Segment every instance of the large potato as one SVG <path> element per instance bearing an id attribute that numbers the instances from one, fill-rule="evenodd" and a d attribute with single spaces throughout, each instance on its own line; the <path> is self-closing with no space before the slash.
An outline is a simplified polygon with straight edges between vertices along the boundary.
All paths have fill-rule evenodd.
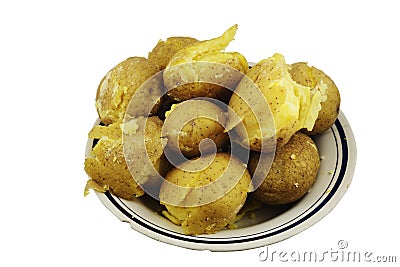
<path id="1" fill-rule="evenodd" d="M 98 87 L 96 97 L 96 107 L 100 118 L 103 123 L 107 125 L 116 122 L 122 122 L 128 108 L 128 106 L 134 94 L 138 94 L 137 98 L 146 99 L 146 101 L 140 101 L 140 103 L 135 103 L 135 114 L 130 114 L 133 116 L 148 116 L 156 113 L 160 102 L 159 100 L 164 90 L 162 83 L 162 79 L 152 79 L 147 83 L 144 90 L 138 90 L 148 79 L 158 72 L 158 68 L 143 57 L 130 57 L 120 63 L 108 72 L 101 81 Z M 149 109 L 149 105 L 153 102 L 154 106 Z"/>
<path id="2" fill-rule="evenodd" d="M 314 91 L 293 81 L 289 73 L 289 65 L 287 65 L 283 56 L 278 53 L 269 58 L 262 60 L 246 72 L 247 78 L 242 79 L 231 98 L 229 104 L 230 108 L 227 129 L 235 129 L 241 138 L 240 142 L 244 145 L 248 142 L 251 149 L 258 151 L 266 151 L 262 147 L 264 141 L 276 138 L 276 143 L 277 147 L 281 147 L 288 142 L 292 135 L 302 128 L 312 129 L 319 112 L 325 93 L 325 88 L 321 86 L 316 87 Z M 258 122 L 262 119 L 266 120 L 268 116 L 269 118 L 265 125 L 260 126 Z M 244 128 L 234 128 L 241 122 L 236 119 L 240 118 Z M 262 98 L 266 99 L 267 104 L 263 104 Z"/>
<path id="3" fill-rule="evenodd" d="M 237 24 L 227 30 L 222 36 L 209 40 L 194 43 L 184 48 L 175 54 L 167 66 L 163 74 L 164 82 L 170 96 L 178 101 L 186 100 L 197 97 L 207 97 L 219 99 L 227 102 L 232 92 L 226 88 L 234 89 L 239 81 L 243 76 L 239 73 L 244 73 L 248 68 L 248 63 L 244 56 L 237 52 L 222 52 L 233 39 L 237 29 Z"/>
<path id="4" fill-rule="evenodd" d="M 321 81 L 327 85 L 326 97 L 325 101 L 321 103 L 321 109 L 319 112 L 313 128 L 311 131 L 306 130 L 306 134 L 314 134 L 321 133 L 326 130 L 330 128 L 334 123 L 337 118 L 339 113 L 340 103 L 340 95 L 339 91 L 337 87 L 331 78 L 322 71 L 314 67 L 310 66 L 304 62 L 299 62 L 291 65 L 290 73 L 293 80 L 302 85 L 307 86 L 313 88 Z"/>
<path id="5" fill-rule="evenodd" d="M 151 63 L 155 65 L 161 70 L 165 69 L 165 68 L 173 56 L 180 50 L 185 47 L 198 41 L 197 39 L 189 37 L 170 37 L 163 41 L 161 39 L 148 55 L 148 59 Z"/>
<path id="6" fill-rule="evenodd" d="M 168 164 L 163 156 L 163 147 L 161 141 L 161 137 L 162 121 L 155 117 L 151 117 L 146 120 L 142 117 L 131 120 L 123 124 L 119 123 L 114 123 L 107 126 L 96 126 L 89 132 L 89 138 L 99 139 L 89 155 L 85 160 L 85 164 L 84 168 L 90 179 L 104 188 L 109 188 L 112 193 L 124 199 L 132 199 L 143 195 L 144 191 L 133 177 L 129 169 L 124 152 L 123 135 L 133 136 L 137 134 L 141 134 L 138 129 L 145 126 L 145 121 L 147 121 L 145 131 L 146 139 L 146 148 L 148 152 L 149 161 L 152 166 L 148 166 L 137 160 L 137 164 L 141 163 L 141 172 L 145 177 L 142 184 L 148 183 L 158 173 L 165 174 Z M 153 168 L 158 172 L 154 173 Z"/>
<path id="7" fill-rule="evenodd" d="M 273 205 L 291 203 L 303 197 L 311 188 L 317 176 L 320 164 L 320 160 L 317 148 L 315 144 L 311 138 L 305 134 L 298 132 L 282 147 L 277 149 L 270 169 L 261 185 L 255 190 L 253 194 L 255 198 L 267 204 Z M 250 158 L 248 168 L 253 175 L 258 162 L 259 154 L 254 152 Z"/>
<path id="8" fill-rule="evenodd" d="M 188 161 L 169 171 L 164 179 L 170 183 L 188 188 L 180 192 L 175 189 L 170 190 L 165 181 L 162 185 L 160 192 L 160 201 L 168 209 L 162 213 L 174 223 L 182 226 L 184 230 L 185 234 L 193 235 L 214 233 L 223 228 L 234 221 L 237 214 L 245 202 L 251 180 L 250 175 L 247 170 L 240 161 L 226 153 L 218 153 L 213 160 L 213 155 L 202 158 L 206 160 L 212 160 L 212 163 L 205 169 L 198 171 L 184 171 L 187 167 L 194 164 L 194 161 Z M 185 204 L 200 201 L 211 196 L 201 192 L 194 193 L 193 189 L 216 182 L 227 169 L 230 161 L 232 164 L 229 171 L 229 180 L 236 183 L 228 185 L 232 189 L 213 202 L 198 206 L 191 206 Z M 172 199 L 180 203 L 180 206 L 167 204 L 162 199 Z M 214 191 L 218 191 L 217 187 Z"/>
<path id="9" fill-rule="evenodd" d="M 167 145 L 175 150 L 180 150 L 184 156 L 191 158 L 193 157 L 200 156 L 200 143 L 207 138 L 211 140 L 214 144 L 203 142 L 201 152 L 205 153 L 212 152 L 215 144 L 217 150 L 220 149 L 226 144 L 228 137 L 227 133 L 224 130 L 224 126 L 226 122 L 226 116 L 222 109 L 215 104 L 205 100 L 189 100 L 173 105 L 170 111 L 166 112 L 166 119 L 164 124 L 163 135 L 168 140 Z"/>

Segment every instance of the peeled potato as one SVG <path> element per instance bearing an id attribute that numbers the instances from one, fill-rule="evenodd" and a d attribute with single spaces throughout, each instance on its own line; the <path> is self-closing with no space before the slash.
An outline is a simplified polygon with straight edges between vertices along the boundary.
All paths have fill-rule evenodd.
<path id="1" fill-rule="evenodd" d="M 148 60 L 159 68 L 159 70 L 165 69 L 165 68 L 173 56 L 181 49 L 198 41 L 197 39 L 189 37 L 170 37 L 165 40 L 167 41 L 160 40 L 157 44 L 148 55 Z"/>
<path id="2" fill-rule="evenodd" d="M 307 86 L 313 88 L 321 81 L 327 85 L 326 96 L 326 100 L 321 103 L 321 109 L 318 114 L 315 124 L 311 131 L 306 130 L 305 132 L 308 134 L 316 134 L 321 133 L 330 128 L 334 123 L 337 118 L 339 113 L 340 103 L 340 94 L 338 89 L 332 79 L 322 71 L 314 67 L 310 66 L 304 62 L 299 62 L 291 65 L 290 73 L 293 80 L 302 85 Z"/>
<path id="3" fill-rule="evenodd" d="M 188 171 L 184 170 L 189 166 L 194 164 L 193 161 L 188 161 L 169 171 L 166 176 L 165 180 L 175 185 L 186 187 L 188 190 L 178 191 L 174 189 L 168 189 L 166 181 L 161 185 L 160 196 L 161 203 L 168 209 L 162 213 L 174 223 L 183 227 L 185 234 L 193 235 L 214 233 L 235 221 L 237 214 L 245 202 L 251 180 L 249 172 L 242 164 L 239 160 L 226 153 L 217 153 L 213 159 L 214 155 L 210 155 L 201 159 L 208 160 L 212 160 L 210 165 L 203 170 L 195 171 Z M 209 203 L 197 206 L 190 206 L 186 203 L 201 201 L 200 199 L 210 197 L 203 191 L 196 193 L 192 189 L 196 188 L 216 182 L 227 169 L 230 161 L 232 161 L 232 169 L 230 173 L 242 176 L 240 177 L 231 174 L 230 179 L 239 179 L 236 183 L 227 185 L 233 188 L 222 195 L 216 200 Z M 162 200 L 169 198 L 179 201 L 180 205 L 173 205 L 167 204 Z"/>
<path id="4" fill-rule="evenodd" d="M 253 196 L 260 201 L 269 205 L 286 204 L 298 200 L 308 192 L 314 183 L 317 176 L 320 164 L 320 160 L 317 148 L 312 139 L 304 133 L 298 132 L 282 147 L 277 149 L 270 169 L 261 185 L 254 191 Z M 251 174 L 254 174 L 258 161 L 259 153 L 253 153 L 250 158 L 248 166 Z"/>
<path id="5" fill-rule="evenodd" d="M 197 97 L 206 97 L 220 99 L 224 101 L 228 101 L 231 91 L 225 88 L 234 89 L 242 76 L 238 72 L 244 73 L 248 68 L 248 63 L 244 56 L 237 52 L 222 52 L 233 39 L 237 29 L 237 24 L 227 30 L 222 36 L 209 40 L 197 42 L 187 46 L 178 52 L 172 57 L 165 70 L 163 75 L 165 87 L 169 90 L 167 94 L 177 101 L 186 100 Z"/>

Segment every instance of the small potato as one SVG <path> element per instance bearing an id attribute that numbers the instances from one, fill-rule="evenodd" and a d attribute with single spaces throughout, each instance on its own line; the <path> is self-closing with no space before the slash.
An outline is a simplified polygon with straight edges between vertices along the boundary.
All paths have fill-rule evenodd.
<path id="1" fill-rule="evenodd" d="M 168 183 L 164 182 L 161 187 L 160 194 L 160 198 L 161 204 L 164 204 L 167 210 L 163 212 L 163 215 L 176 224 L 182 226 L 185 234 L 192 235 L 207 234 L 214 233 L 235 221 L 237 214 L 245 202 L 251 181 L 250 174 L 240 161 L 226 153 L 217 153 L 213 159 L 214 155 L 200 158 L 208 161 L 209 159 L 212 163 L 204 169 L 197 171 L 186 171 L 187 168 L 196 164 L 196 161 L 187 161 L 177 167 L 170 170 L 166 175 L 165 180 L 175 185 L 181 186 L 179 190 L 168 187 Z M 218 196 L 217 200 L 201 205 L 194 206 L 188 203 L 195 203 L 211 196 L 204 192 L 206 191 L 195 192 L 195 189 L 205 185 L 211 185 L 214 193 L 221 189 L 230 189 L 222 195 Z M 222 186 L 214 183 L 226 172 L 228 173 L 228 183 Z M 174 205 L 166 204 L 163 200 L 172 198 L 174 201 L 178 201 L 180 205 Z M 197 166 L 193 169 L 202 169 Z M 211 193 L 213 198 L 216 195 Z"/>
<path id="2" fill-rule="evenodd" d="M 132 116 L 148 116 L 156 113 L 160 104 L 159 100 L 164 91 L 161 77 L 157 79 L 152 79 L 146 85 L 146 90 L 137 90 L 151 77 L 158 72 L 158 68 L 143 57 L 130 57 L 120 63 L 108 72 L 98 86 L 96 97 L 96 107 L 101 121 L 106 125 L 117 122 L 122 122 L 131 100 L 135 93 L 140 94 L 140 99 L 147 99 L 135 105 L 135 114 L 129 114 Z M 150 103 L 154 103 L 154 106 L 149 108 Z"/>
<path id="3" fill-rule="evenodd" d="M 159 68 L 159 70 L 163 70 L 174 55 L 181 49 L 198 41 L 197 39 L 189 37 L 170 37 L 163 41 L 161 39 L 153 49 L 148 55 L 148 59 L 151 63 Z"/>
<path id="4" fill-rule="evenodd" d="M 215 104 L 205 100 L 188 100 L 172 106 L 171 110 L 166 112 L 166 119 L 164 125 L 165 136 L 168 140 L 167 145 L 175 150 L 179 149 L 183 155 L 189 158 L 200 156 L 200 144 L 206 137 L 215 144 L 217 150 L 221 148 L 227 143 L 228 136 L 224 129 L 223 125 L 226 123 L 226 116 L 222 109 Z M 213 144 L 205 142 L 202 145 L 202 153 L 206 153 L 213 152 Z"/>
<path id="5" fill-rule="evenodd" d="M 228 103 L 231 92 L 243 76 L 242 74 L 248 69 L 248 64 L 246 58 L 241 54 L 237 52 L 222 52 L 233 39 L 237 29 L 237 24 L 230 28 L 220 37 L 191 44 L 179 51 L 172 57 L 163 74 L 164 84 L 168 91 L 168 95 L 177 101 L 182 101 L 197 97 L 206 97 L 219 99 Z"/>
<path id="6" fill-rule="evenodd" d="M 119 123 L 111 124 L 107 126 L 97 126 L 92 129 L 89 134 L 89 138 L 99 139 L 98 141 L 86 159 L 84 169 L 91 179 L 88 181 L 93 181 L 104 188 L 109 188 L 112 193 L 122 198 L 130 200 L 143 195 L 144 191 L 133 177 L 128 167 L 126 154 L 124 154 L 123 135 L 128 134 L 132 136 L 140 134 L 139 127 L 144 127 L 145 123 L 145 118 L 141 117 L 132 120 L 123 124 Z M 146 148 L 148 152 L 149 162 L 156 171 L 161 174 L 165 174 L 168 166 L 167 162 L 163 155 L 163 149 L 161 141 L 161 135 L 162 121 L 155 117 L 148 118 L 145 130 L 146 138 Z M 137 164 L 141 164 L 140 166 L 143 184 L 150 182 L 152 178 L 156 175 L 151 167 L 141 163 L 138 160 Z M 96 189 L 96 187 L 91 188 Z"/>
<path id="7" fill-rule="evenodd" d="M 313 128 L 311 131 L 305 130 L 306 133 L 311 135 L 321 133 L 330 128 L 334 123 L 338 116 L 340 105 L 340 94 L 338 89 L 332 79 L 322 71 L 314 67 L 310 66 L 304 62 L 299 62 L 291 65 L 290 73 L 294 81 L 302 85 L 307 86 L 314 88 L 320 80 L 327 85 L 326 96 L 326 100 L 321 103 L 321 109 L 319 112 Z"/>
<path id="8" fill-rule="evenodd" d="M 311 188 L 317 176 L 320 164 L 320 160 L 317 148 L 312 139 L 304 133 L 298 132 L 292 136 L 288 143 L 282 147 L 277 149 L 275 155 L 272 165 L 265 179 L 259 187 L 253 193 L 255 198 L 264 203 L 272 205 L 291 203 L 303 197 Z M 259 153 L 253 153 L 250 158 L 248 168 L 253 175 L 258 162 Z"/>

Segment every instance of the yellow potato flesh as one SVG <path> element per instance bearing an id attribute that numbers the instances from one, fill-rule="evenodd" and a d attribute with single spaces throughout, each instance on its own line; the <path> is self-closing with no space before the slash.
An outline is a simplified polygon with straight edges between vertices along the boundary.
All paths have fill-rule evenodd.
<path id="1" fill-rule="evenodd" d="M 312 129 L 321 107 L 321 102 L 325 101 L 326 85 L 321 83 L 313 89 L 296 83 L 292 79 L 289 72 L 289 65 L 287 65 L 283 56 L 279 54 L 276 54 L 271 57 L 261 61 L 250 69 L 246 74 L 249 78 L 258 87 L 268 104 L 274 120 L 275 130 L 271 128 L 265 131 L 262 131 L 253 112 L 252 107 L 245 104 L 243 99 L 241 99 L 240 94 L 248 90 L 248 82 L 242 80 L 237 87 L 235 93 L 232 97 L 229 104 L 242 120 L 250 140 L 249 141 L 251 149 L 261 151 L 260 140 L 276 137 L 278 147 L 284 145 L 294 133 L 303 128 Z M 239 122 L 231 120 L 228 123 L 228 129 L 235 127 Z M 264 107 L 266 115 L 269 112 L 267 107 Z M 240 131 L 239 135 L 244 136 Z"/>
<path id="2" fill-rule="evenodd" d="M 223 51 L 233 39 L 237 29 L 237 25 L 234 25 L 225 32 L 222 36 L 212 39 L 194 43 L 182 49 L 174 55 L 163 72 L 164 82 L 167 89 L 171 89 L 168 94 L 176 100 L 181 101 L 197 97 L 208 97 L 220 99 L 225 99 L 224 95 L 229 95 L 229 93 L 225 88 L 233 89 L 240 80 L 241 76 L 237 72 L 244 73 L 248 68 L 248 64 L 246 58 L 241 54 L 237 52 L 225 52 Z"/>

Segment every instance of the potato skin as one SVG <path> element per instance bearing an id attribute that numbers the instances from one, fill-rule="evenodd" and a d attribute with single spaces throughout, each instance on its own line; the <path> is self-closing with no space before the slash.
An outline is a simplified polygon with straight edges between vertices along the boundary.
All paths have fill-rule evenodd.
<path id="1" fill-rule="evenodd" d="M 107 126 L 95 126 L 89 133 L 89 138 L 99 139 L 89 155 L 85 160 L 84 168 L 89 177 L 97 183 L 102 186 L 106 185 L 114 195 L 130 200 L 143 195 L 144 191 L 132 176 L 127 164 L 123 149 L 122 137 L 123 135 L 122 128 L 122 124 L 118 123 L 114 123 Z M 164 169 L 166 159 L 163 158 L 163 152 L 160 137 L 161 135 L 162 121 L 155 116 L 147 119 L 147 123 L 145 131 L 147 140 L 146 145 L 148 151 L 149 160 L 157 171 L 161 174 L 166 172 Z M 142 116 L 142 122 L 138 122 L 142 127 L 144 118 Z M 146 170 L 145 165 L 142 170 Z M 152 174 L 149 174 L 149 180 Z"/>
<path id="2" fill-rule="evenodd" d="M 173 106 L 173 108 L 166 113 L 179 112 L 183 112 L 189 114 L 195 114 L 195 117 L 183 125 L 176 125 L 180 124 L 179 120 L 172 119 L 170 124 L 168 118 L 167 119 L 165 125 L 165 131 L 169 146 L 175 149 L 179 148 L 183 155 L 189 158 L 200 156 L 199 146 L 201 141 L 206 138 L 212 139 L 217 149 L 222 148 L 226 143 L 228 139 L 228 135 L 223 129 L 227 119 L 222 109 L 215 104 L 205 100 L 187 100 Z M 204 150 L 202 151 L 205 153 L 211 152 L 211 147 L 203 146 Z M 176 115 L 178 117 L 182 117 L 181 113 Z M 201 116 L 202 115 L 207 115 L 207 117 Z"/>
<path id="3" fill-rule="evenodd" d="M 196 62 L 191 65 L 189 64 L 184 64 L 176 66 L 168 67 L 164 74 L 164 83 L 166 88 L 169 88 L 168 95 L 176 101 L 183 101 L 199 97 L 203 97 L 217 99 L 223 102 L 228 103 L 234 89 L 242 77 L 244 72 L 248 69 L 247 62 L 244 64 L 242 59 L 239 60 L 240 54 L 235 59 L 234 52 L 230 54 L 224 54 L 224 61 L 222 63 L 218 62 Z M 199 76 L 202 81 L 196 81 L 192 82 L 190 77 L 194 74 Z M 181 85 L 175 87 L 176 83 Z M 184 77 L 186 74 L 189 78 Z M 188 80 L 187 84 L 184 80 Z"/>
<path id="4" fill-rule="evenodd" d="M 163 74 L 164 78 L 164 84 L 168 91 L 168 95 L 176 101 L 182 101 L 198 97 L 214 98 L 228 103 L 231 94 L 231 90 L 235 88 L 245 72 L 248 68 L 248 63 L 245 57 L 241 54 L 237 52 L 225 52 L 223 51 L 234 38 L 237 29 L 237 25 L 233 25 L 219 37 L 208 40 L 200 41 L 187 46 L 179 51 L 172 57 Z"/>
<path id="5" fill-rule="evenodd" d="M 332 79 L 321 70 L 317 68 L 310 66 L 305 62 L 298 62 L 291 65 L 290 73 L 294 81 L 304 86 L 308 86 L 314 88 L 318 82 L 322 81 L 327 85 L 326 100 L 321 103 L 321 109 L 318 114 L 318 116 L 312 131 L 307 131 L 305 128 L 304 132 L 310 135 L 321 133 L 330 128 L 334 123 L 338 116 L 339 112 L 340 104 L 341 100 L 339 91 Z"/>
<path id="6" fill-rule="evenodd" d="M 229 102 L 229 106 L 232 108 L 233 112 L 228 112 L 229 116 L 229 120 L 226 127 L 229 130 L 234 128 L 241 139 L 240 142 L 245 145 L 248 141 L 251 150 L 262 152 L 270 152 L 270 145 L 263 146 L 263 142 L 271 143 L 271 139 L 276 138 L 276 147 L 280 147 L 288 142 L 292 135 L 303 128 L 312 129 L 317 118 L 320 108 L 320 104 L 324 99 L 326 92 L 325 88 L 318 86 L 312 91 L 310 87 L 302 85 L 293 81 L 289 72 L 290 66 L 286 62 L 282 54 L 277 53 L 272 56 L 259 62 L 246 72 L 247 79 L 242 79 L 236 88 Z M 245 130 L 236 129 L 239 122 L 235 117 L 230 115 L 236 114 L 240 117 L 245 129 Z M 258 121 L 264 120 L 263 126 L 260 127 Z M 262 97 L 268 102 L 263 104 Z"/>
<path id="7" fill-rule="evenodd" d="M 190 37 L 170 37 L 165 40 L 166 41 L 160 40 L 148 55 L 148 60 L 157 67 L 161 70 L 165 69 L 168 63 L 175 54 L 176 53 L 183 48 L 198 41 L 197 39 Z"/>
<path id="8" fill-rule="evenodd" d="M 158 72 L 158 68 L 143 57 L 131 57 L 121 62 L 109 71 L 101 81 L 98 87 L 96 95 L 96 108 L 102 122 L 106 125 L 117 122 L 122 122 L 130 102 L 133 96 L 140 87 L 144 83 L 155 74 Z M 152 90 L 143 90 L 140 92 L 143 99 L 148 99 L 149 102 L 157 100 L 162 94 L 164 90 L 161 79 L 160 80 L 152 79 L 149 85 Z M 147 116 L 155 114 L 159 107 L 159 103 L 154 106 L 151 111 L 151 114 L 148 114 L 148 105 L 150 104 L 143 101 L 143 104 L 135 107 L 137 112 L 134 116 Z"/>
<path id="9" fill-rule="evenodd" d="M 275 155 L 271 168 L 265 179 L 259 187 L 253 193 L 255 198 L 262 202 L 271 205 L 286 204 L 298 200 L 306 194 L 312 186 L 316 179 L 320 164 L 320 159 L 316 145 L 310 137 L 303 133 L 298 132 L 282 147 L 277 149 Z M 250 156 L 249 167 L 250 173 L 253 174 L 257 164 L 259 155 L 257 152 Z"/>
<path id="10" fill-rule="evenodd" d="M 167 208 L 169 216 L 175 218 L 176 223 L 181 225 L 184 229 L 185 234 L 192 235 L 216 233 L 216 232 L 235 220 L 237 214 L 245 202 L 251 180 L 248 170 L 244 168 L 244 172 L 238 183 L 227 193 L 222 197 L 210 203 L 195 207 L 173 206 L 166 204 L 161 201 Z M 208 184 L 218 179 L 225 171 L 231 158 L 235 164 L 242 164 L 239 160 L 226 153 L 217 153 L 213 162 L 205 169 L 199 172 L 193 172 L 185 171 L 179 168 L 173 168 L 166 175 L 165 179 L 170 182 L 177 185 L 194 187 Z M 169 192 L 165 189 L 163 184 L 160 191 L 160 199 L 162 200 L 164 195 L 175 195 L 175 192 Z M 183 197 L 183 201 L 187 201 L 187 195 Z M 189 162 L 183 164 L 191 164 Z M 182 165 L 179 167 L 185 167 Z"/>

